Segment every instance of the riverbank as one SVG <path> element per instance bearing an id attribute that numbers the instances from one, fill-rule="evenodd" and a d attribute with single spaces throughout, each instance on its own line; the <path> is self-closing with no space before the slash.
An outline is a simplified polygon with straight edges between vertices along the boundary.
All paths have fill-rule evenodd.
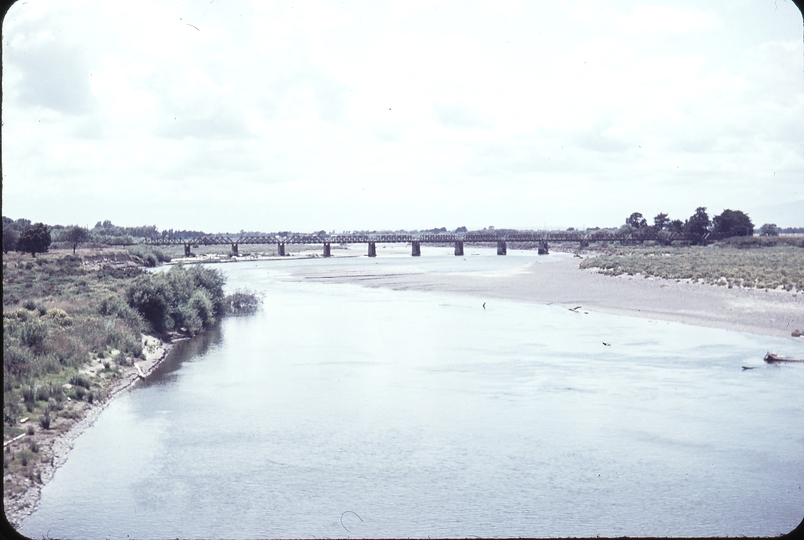
<path id="1" fill-rule="evenodd" d="M 6 458 L 36 447 L 31 459 L 37 463 L 25 474 L 4 474 L 4 480 L 6 489 L 3 502 L 6 519 L 15 528 L 34 511 L 39 500 L 42 488 L 52 479 L 56 471 L 65 461 L 76 439 L 95 422 L 100 414 L 117 394 L 131 387 L 136 381 L 149 375 L 166 358 L 172 347 L 172 341 L 164 341 L 156 337 L 142 335 L 144 359 L 128 359 L 129 365 L 118 366 L 119 375 L 113 378 L 103 378 L 102 397 L 90 403 L 71 399 L 72 415 L 54 417 L 49 430 L 32 423 L 19 438 L 4 442 L 4 454 Z M 104 366 L 100 361 L 95 364 L 88 365 L 80 371 L 86 375 L 97 374 Z"/>
<path id="2" fill-rule="evenodd" d="M 584 270 L 579 267 L 583 257 L 566 253 L 552 253 L 516 273 L 481 275 L 469 272 L 444 274 L 422 272 L 401 274 L 396 271 L 386 272 L 383 265 L 367 265 L 359 274 L 334 276 L 314 268 L 294 269 L 294 275 L 299 279 L 333 283 L 353 283 L 368 287 L 381 287 L 399 290 L 435 291 L 474 296 L 490 305 L 494 298 L 508 299 L 544 304 L 558 304 L 581 314 L 590 310 L 620 315 L 676 322 L 802 340 L 791 335 L 795 330 L 804 330 L 804 295 L 785 291 L 722 287 L 685 280 L 672 280 L 634 275 L 608 276 L 592 269 Z"/>

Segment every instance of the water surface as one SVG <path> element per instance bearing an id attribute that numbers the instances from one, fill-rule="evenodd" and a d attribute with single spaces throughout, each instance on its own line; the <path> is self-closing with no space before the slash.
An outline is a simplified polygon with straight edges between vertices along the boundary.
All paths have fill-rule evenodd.
<path id="1" fill-rule="evenodd" d="M 379 263 L 396 272 L 474 272 L 494 276 L 519 271 L 531 264 L 550 264 L 550 259 L 515 252 L 496 258 L 492 250 L 468 249 L 465 262 L 445 249 L 430 248 L 418 260 L 405 255 L 344 259 L 252 262 L 218 266 L 228 275 L 230 289 L 246 286 L 265 292 L 264 308 L 254 316 L 225 319 L 217 330 L 180 346 L 149 381 L 118 397 L 77 441 L 66 463 L 44 489 L 39 509 L 23 523 L 22 532 L 30 537 L 109 538 L 182 538 L 333 537 L 774 535 L 792 530 L 804 517 L 804 365 L 767 366 L 760 360 L 767 350 L 800 355 L 791 340 L 597 313 L 573 313 L 562 307 L 503 300 L 488 302 L 470 296 L 363 288 L 359 286 L 300 282 L 289 275 L 294 265 L 319 265 L 340 273 Z"/>

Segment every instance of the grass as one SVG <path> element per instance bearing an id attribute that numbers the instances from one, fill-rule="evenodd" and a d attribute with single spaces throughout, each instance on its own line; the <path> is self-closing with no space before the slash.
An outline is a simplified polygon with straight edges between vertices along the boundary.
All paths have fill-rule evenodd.
<path id="1" fill-rule="evenodd" d="M 581 268 L 596 268 L 607 275 L 638 274 L 678 280 L 687 280 L 721 286 L 779 290 L 794 292 L 804 291 L 804 249 L 785 243 L 766 246 L 754 244 L 755 249 L 746 249 L 745 244 L 723 243 L 706 246 L 664 247 L 623 247 L 610 249 L 600 255 L 586 259 L 581 264 Z"/>
<path id="2" fill-rule="evenodd" d="M 75 398 L 75 385 L 87 392 L 95 389 L 101 384 L 77 373 L 81 368 L 101 354 L 108 357 L 113 349 L 121 350 L 119 357 L 140 355 L 142 350 L 140 333 L 147 328 L 142 319 L 121 300 L 128 286 L 142 271 L 133 268 L 121 273 L 86 270 L 79 257 L 57 253 L 40 254 L 33 263 L 26 255 L 10 253 L 3 257 L 3 340 L 4 428 L 13 426 L 22 415 L 30 413 L 37 420 L 45 411 L 50 401 L 59 403 L 66 397 Z M 74 387 L 65 397 L 61 386 L 71 380 L 75 381 Z"/>

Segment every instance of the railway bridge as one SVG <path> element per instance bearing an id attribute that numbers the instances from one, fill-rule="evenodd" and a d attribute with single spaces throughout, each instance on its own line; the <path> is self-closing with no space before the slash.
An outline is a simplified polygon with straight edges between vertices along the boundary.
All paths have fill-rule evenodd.
<path id="1" fill-rule="evenodd" d="M 454 245 L 454 255 L 459 256 L 464 255 L 464 244 L 496 244 L 498 255 L 506 255 L 509 242 L 538 244 L 538 254 L 547 254 L 549 250 L 549 243 L 568 242 L 576 242 L 582 247 L 586 247 L 592 242 L 617 242 L 625 244 L 653 240 L 667 245 L 676 240 L 689 240 L 688 235 L 678 234 L 635 233 L 626 235 L 602 234 L 597 231 L 589 234 L 571 232 L 561 233 L 547 233 L 529 232 L 502 234 L 491 232 L 465 233 L 377 234 L 342 234 L 326 235 L 306 234 L 241 236 L 235 239 L 225 235 L 208 235 L 190 239 L 180 238 L 147 239 L 144 244 L 153 245 L 183 245 L 185 256 L 191 256 L 191 247 L 219 245 L 230 245 L 233 253 L 237 254 L 239 245 L 276 245 L 278 255 L 286 256 L 285 245 L 322 245 L 324 257 L 331 257 L 331 245 L 367 244 L 367 256 L 376 257 L 376 244 L 381 243 L 406 243 L 411 245 L 411 256 L 421 256 L 421 244 Z"/>

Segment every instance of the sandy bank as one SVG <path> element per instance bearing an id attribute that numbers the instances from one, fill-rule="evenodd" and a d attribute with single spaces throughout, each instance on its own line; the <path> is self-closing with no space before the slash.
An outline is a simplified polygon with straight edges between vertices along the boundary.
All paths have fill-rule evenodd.
<path id="1" fill-rule="evenodd" d="M 438 274 L 432 273 L 395 273 L 380 265 L 367 265 L 357 274 L 333 275 L 314 269 L 294 269 L 294 275 L 300 279 L 334 283 L 354 283 L 369 287 L 380 287 L 400 290 L 435 291 L 475 296 L 484 301 L 499 298 L 546 304 L 558 304 L 571 308 L 582 305 L 583 309 L 622 315 L 679 322 L 688 324 L 790 338 L 794 329 L 804 330 L 804 295 L 778 291 L 740 289 L 638 276 L 611 277 L 579 268 L 580 258 L 565 254 L 550 254 L 550 261 L 532 263 L 524 272 L 494 275 L 481 275 L 469 273 Z"/>

